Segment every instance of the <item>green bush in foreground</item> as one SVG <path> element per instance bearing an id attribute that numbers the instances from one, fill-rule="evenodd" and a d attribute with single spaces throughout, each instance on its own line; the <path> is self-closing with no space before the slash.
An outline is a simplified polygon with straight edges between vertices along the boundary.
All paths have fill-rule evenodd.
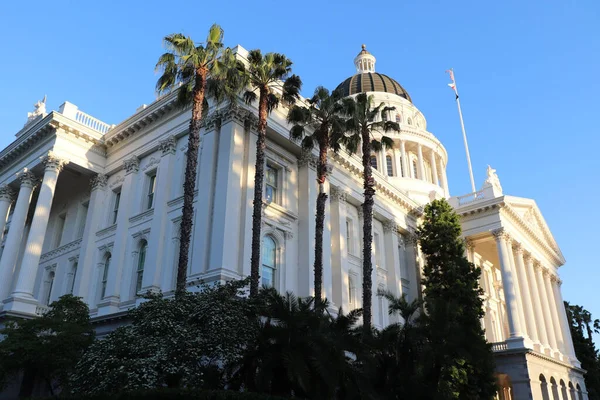
<path id="1" fill-rule="evenodd" d="M 204 391 L 180 389 L 157 389 L 153 390 L 126 392 L 107 394 L 85 395 L 78 395 L 59 397 L 59 399 L 66 400 L 170 400 L 174 399 L 183 400 L 281 400 L 282 398 L 263 394 L 247 392 L 223 391 Z"/>

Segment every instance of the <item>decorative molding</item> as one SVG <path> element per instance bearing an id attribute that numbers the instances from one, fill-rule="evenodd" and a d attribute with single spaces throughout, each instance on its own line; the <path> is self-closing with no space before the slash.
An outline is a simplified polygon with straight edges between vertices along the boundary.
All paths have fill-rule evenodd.
<path id="1" fill-rule="evenodd" d="M 24 171 L 17 175 L 20 181 L 22 186 L 34 187 L 38 182 L 38 180 L 36 176 L 31 172 L 26 169 Z"/>
<path id="2" fill-rule="evenodd" d="M 149 219 L 153 216 L 154 212 L 154 207 L 150 209 L 129 218 L 129 222 L 132 223 L 143 221 L 143 222 Z"/>
<path id="3" fill-rule="evenodd" d="M 518 242 L 513 242 L 513 252 L 517 255 L 522 255 L 524 254 L 524 250 L 522 244 Z"/>
<path id="4" fill-rule="evenodd" d="M 46 156 L 42 157 L 41 160 L 45 167 L 45 171 L 50 171 L 60 173 L 65 165 L 69 162 L 57 156 L 52 152 L 49 152 Z"/>
<path id="5" fill-rule="evenodd" d="M 105 174 L 100 173 L 91 178 L 90 182 L 90 186 L 92 191 L 99 189 L 103 190 L 106 188 L 107 184 L 108 178 Z"/>
<path id="6" fill-rule="evenodd" d="M 113 189 L 118 186 L 124 182 L 124 176 L 122 175 L 118 175 L 109 185 L 111 189 Z"/>
<path id="7" fill-rule="evenodd" d="M 14 199 L 15 193 L 8 185 L 2 185 L 4 186 L 0 186 L 0 201 L 5 201 L 10 202 Z"/>
<path id="8" fill-rule="evenodd" d="M 133 173 L 137 173 L 139 170 L 139 159 L 136 155 L 132 157 L 123 161 L 123 167 L 126 171 L 126 175 Z"/>
<path id="9" fill-rule="evenodd" d="M 40 258 L 40 263 L 48 261 L 71 251 L 79 247 L 83 239 L 80 238 L 55 249 L 44 254 Z"/>
<path id="10" fill-rule="evenodd" d="M 116 231 L 117 225 L 115 224 L 112 225 L 96 232 L 96 236 L 99 237 L 105 236 L 108 235 L 108 234 Z"/>
<path id="11" fill-rule="evenodd" d="M 510 238 L 510 236 L 507 231 L 503 228 L 497 228 L 499 229 L 492 230 L 491 233 L 496 240 L 497 241 L 499 241 L 503 239 L 505 240 L 509 240 Z"/>
<path id="12" fill-rule="evenodd" d="M 172 155 L 176 153 L 176 147 L 177 141 L 175 137 L 171 135 L 165 139 L 160 141 L 159 144 L 159 148 L 163 157 L 168 155 Z"/>
<path id="13" fill-rule="evenodd" d="M 384 233 L 395 232 L 397 232 L 398 228 L 398 227 L 395 221 L 391 220 L 387 220 L 383 222 L 383 229 Z"/>
<path id="14" fill-rule="evenodd" d="M 161 160 L 154 157 L 151 157 L 150 159 L 145 165 L 142 169 L 144 172 L 159 164 Z"/>
<path id="15" fill-rule="evenodd" d="M 471 239 L 465 238 L 464 242 L 465 244 L 466 249 L 469 251 L 473 251 L 475 247 L 474 241 Z"/>

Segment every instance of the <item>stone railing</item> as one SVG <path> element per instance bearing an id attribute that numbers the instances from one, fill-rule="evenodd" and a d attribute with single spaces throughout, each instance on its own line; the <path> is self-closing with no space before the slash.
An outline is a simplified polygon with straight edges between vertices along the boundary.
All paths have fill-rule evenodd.
<path id="1" fill-rule="evenodd" d="M 111 127 L 110 125 L 99 120 L 83 112 L 78 110 L 76 113 L 75 118 L 76 121 L 82 124 L 103 134 L 109 131 Z"/>
<path id="2" fill-rule="evenodd" d="M 457 196 L 449 199 L 449 202 L 455 207 L 459 207 L 468 204 L 485 199 L 485 195 L 483 189 L 475 192 L 460 196 Z"/>
<path id="3" fill-rule="evenodd" d="M 494 343 L 491 343 L 492 351 L 495 352 L 503 351 L 508 350 L 508 344 L 505 342 L 498 342 Z"/>

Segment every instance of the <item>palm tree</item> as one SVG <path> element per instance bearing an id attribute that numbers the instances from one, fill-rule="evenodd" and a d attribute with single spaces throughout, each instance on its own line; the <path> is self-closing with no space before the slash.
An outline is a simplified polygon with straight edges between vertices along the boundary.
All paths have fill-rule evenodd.
<path id="1" fill-rule="evenodd" d="M 258 293 L 259 283 L 260 252 L 261 242 L 262 192 L 264 177 L 267 118 L 267 117 L 279 104 L 280 100 L 292 105 L 300 97 L 301 79 L 295 75 L 290 75 L 292 63 L 285 55 L 277 53 L 268 53 L 263 55 L 259 49 L 249 51 L 248 58 L 248 65 L 245 77 L 248 87 L 243 98 L 248 105 L 258 100 L 258 137 L 256 147 L 256 158 L 254 188 L 252 239 L 251 264 L 251 276 L 250 295 L 254 296 Z"/>
<path id="2" fill-rule="evenodd" d="M 301 140 L 302 147 L 307 150 L 311 150 L 316 142 L 319 148 L 319 154 L 317 172 L 317 182 L 319 186 L 316 208 L 315 247 L 314 262 L 314 275 L 315 305 L 319 306 L 322 299 L 323 261 L 323 235 L 326 200 L 328 196 L 325 190 L 325 182 L 328 168 L 327 155 L 330 148 L 337 152 L 340 148 L 341 141 L 344 136 L 345 126 L 345 120 L 341 114 L 343 107 L 341 101 L 343 94 L 339 91 L 335 91 L 331 94 L 326 88 L 320 86 L 315 89 L 313 97 L 307 100 L 309 107 L 296 105 L 289 110 L 287 121 L 293 125 L 290 131 L 291 138 L 295 140 Z"/>
<path id="3" fill-rule="evenodd" d="M 160 94 L 178 89 L 176 102 L 182 108 L 192 107 L 192 114 L 189 126 L 187 158 L 184 185 L 184 198 L 180 231 L 180 244 L 177 276 L 176 293 L 180 293 L 186 289 L 187 270 L 191 232 L 193 221 L 193 203 L 196 179 L 201 125 L 203 117 L 208 110 L 207 96 L 212 95 L 218 102 L 226 98 L 231 99 L 238 90 L 241 81 L 235 77 L 242 67 L 229 48 L 225 49 L 222 42 L 224 33 L 220 25 L 214 24 L 210 28 L 206 41 L 199 44 L 195 43 L 191 37 L 178 33 L 165 36 L 164 41 L 167 52 L 160 56 L 155 69 L 163 72 L 156 84 L 156 90 Z"/>
<path id="4" fill-rule="evenodd" d="M 358 149 L 358 145 L 361 144 L 362 152 L 364 199 L 362 207 L 364 219 L 363 225 L 363 325 L 365 332 L 370 334 L 371 330 L 372 306 L 372 280 L 371 275 L 373 267 L 371 258 L 372 250 L 372 221 L 375 190 L 375 182 L 372 176 L 371 156 L 373 151 L 381 151 L 383 147 L 391 147 L 394 142 L 388 137 L 380 134 L 380 132 L 400 131 L 399 124 L 388 120 L 387 114 L 396 107 L 388 107 L 383 103 L 373 108 L 373 95 L 369 96 L 364 93 L 360 93 L 354 98 L 349 96 L 343 100 L 345 114 L 349 117 L 346 124 L 347 134 L 344 139 L 346 147 L 350 153 L 355 153 Z"/>

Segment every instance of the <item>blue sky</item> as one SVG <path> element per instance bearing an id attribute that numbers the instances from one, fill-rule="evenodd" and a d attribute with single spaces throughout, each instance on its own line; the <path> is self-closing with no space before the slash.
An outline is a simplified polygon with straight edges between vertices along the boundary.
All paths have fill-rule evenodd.
<path id="1" fill-rule="evenodd" d="M 568 262 L 561 270 L 564 299 L 583 305 L 599 318 L 597 237 L 600 218 L 598 207 L 600 168 L 597 161 L 600 141 L 596 124 L 600 106 L 600 4 L 597 0 L 403 1 L 356 2 L 352 1 L 255 2 L 239 1 L 202 2 L 114 1 L 90 2 L 64 1 L 53 4 L 34 0 L 4 2 L 0 11 L 0 37 L 4 37 L 0 105 L 0 148 L 7 146 L 22 126 L 35 101 L 47 94 L 49 109 L 56 109 L 66 99 L 82 110 L 108 123 L 119 123 L 143 103 L 151 103 L 155 97 L 153 67 L 162 49 L 162 36 L 180 31 L 202 41 L 211 23 L 218 22 L 225 30 L 225 44 L 283 52 L 295 62 L 294 71 L 304 79 L 303 95 L 310 95 L 317 84 L 332 88 L 354 72 L 352 61 L 363 42 L 377 58 L 377 71 L 394 77 L 405 87 L 428 120 L 429 128 L 446 146 L 450 157 L 448 172 L 451 193 L 455 195 L 471 192 L 455 103 L 444 70 L 453 66 L 459 86 L 477 186 L 483 182 L 487 163 L 496 168 L 506 194 L 536 199 Z"/>

